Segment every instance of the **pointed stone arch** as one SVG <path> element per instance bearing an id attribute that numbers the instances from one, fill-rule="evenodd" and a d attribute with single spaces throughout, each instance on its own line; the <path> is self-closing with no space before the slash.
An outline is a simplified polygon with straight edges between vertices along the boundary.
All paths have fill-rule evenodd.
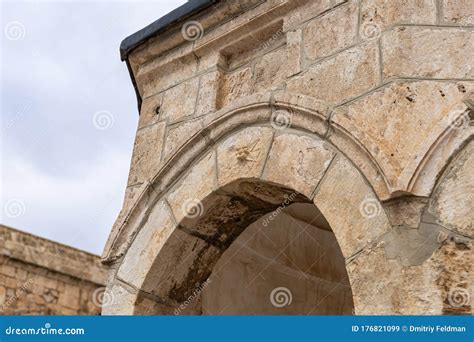
<path id="1" fill-rule="evenodd" d="M 245 228 L 263 215 L 290 203 L 314 203 L 320 210 L 331 225 L 347 263 L 363 249 L 377 242 L 378 238 L 389 230 L 388 220 L 375 193 L 354 165 L 344 156 L 319 136 L 293 129 L 280 131 L 270 126 L 253 125 L 245 127 L 229 135 L 197 160 L 178 181 L 152 204 L 148 213 L 142 215 L 141 226 L 130 240 L 130 244 L 117 265 L 115 279 L 109 287 L 113 297 L 121 303 L 119 313 L 170 313 L 190 297 L 198 284 L 204 283 L 221 255 Z M 103 313 L 114 312 L 113 308 L 106 308 Z"/>
<path id="2" fill-rule="evenodd" d="M 408 195 L 429 197 L 439 176 L 451 160 L 474 136 L 472 99 L 473 93 L 466 94 L 458 89 L 463 85 L 454 83 L 442 84 L 425 81 L 393 81 L 367 96 L 336 108 L 331 116 L 331 127 L 335 133 L 327 138 L 351 159 L 360 169 L 368 179 L 382 200 Z M 369 163 L 364 162 L 363 149 L 377 167 L 378 173 L 365 166 Z M 380 191 L 372 179 L 382 177 L 387 191 Z M 432 95 L 442 93 L 442 97 Z M 412 96 L 418 98 L 414 102 Z"/>
<path id="3" fill-rule="evenodd" d="M 324 140 L 326 145 L 335 146 L 325 138 L 330 135 L 329 119 L 333 109 L 330 104 L 308 96 L 284 92 L 260 93 L 239 99 L 234 102 L 229 106 L 205 118 L 204 128 L 189 138 L 164 164 L 150 181 L 144 182 L 138 190 L 130 207 L 115 223 L 104 250 L 103 258 L 105 263 L 110 263 L 124 254 L 143 219 L 149 212 L 150 203 L 156 202 L 157 198 L 163 195 L 201 156 L 240 129 L 253 126 L 267 126 L 278 132 L 282 131 L 277 125 L 271 125 L 277 118 L 280 111 L 290 123 L 282 130 L 296 132 L 300 135 L 314 136 Z M 377 197 L 383 200 L 389 196 L 386 180 L 376 162 L 364 147 L 354 142 L 350 131 L 341 130 L 339 136 L 348 143 L 342 145 L 346 153 L 351 154 L 357 153 L 357 163 L 362 164 L 363 176 L 374 190 Z"/>
<path id="4" fill-rule="evenodd" d="M 404 268 L 399 262 L 387 259 L 384 243 L 391 226 L 381 201 L 398 196 L 400 191 L 387 176 L 383 160 L 376 159 L 369 145 L 364 145 L 363 133 L 360 126 L 338 119 L 340 109 L 336 110 L 329 104 L 310 97 L 283 92 L 257 94 L 236 100 L 229 106 L 205 118 L 204 128 L 195 134 L 168 159 L 150 182 L 145 182 L 141 187 L 130 210 L 117 221 L 110 235 L 104 254 L 104 261 L 112 265 L 113 271 L 108 289 L 116 304 L 103 309 L 105 314 L 112 313 L 130 314 L 151 313 L 171 314 L 192 292 L 196 285 L 204 282 L 222 253 L 251 222 L 279 207 L 292 194 L 297 194 L 291 202 L 314 203 L 329 223 L 336 237 L 346 262 L 354 300 L 355 312 L 375 314 L 406 313 L 421 313 L 429 301 L 422 300 L 408 310 L 402 302 L 409 292 L 417 298 L 423 297 L 423 286 L 409 287 L 388 299 L 380 294 L 391 277 L 403 280 Z M 454 148 L 472 137 L 472 130 L 449 133 L 454 142 L 446 148 L 439 144 L 433 157 L 426 157 L 415 169 L 419 170 L 433 163 L 436 175 L 444 161 L 450 159 Z M 411 179 L 412 187 L 404 187 L 401 193 L 410 193 L 420 178 L 420 170 Z M 199 213 L 199 219 L 190 219 L 183 208 L 188 206 Z M 431 191 L 435 181 L 429 180 L 424 188 Z M 388 275 L 385 279 L 374 277 L 374 267 L 378 274 Z M 200 312 L 198 308 L 187 307 L 190 313 Z M 180 262 L 189 262 L 182 267 L 174 268 Z M 432 306 L 433 314 L 440 311 L 436 306 Z M 283 124 L 278 119 L 279 115 L 284 117 Z M 226 228 L 224 232 L 218 230 L 217 226 Z M 417 276 L 420 282 L 428 280 Z"/>

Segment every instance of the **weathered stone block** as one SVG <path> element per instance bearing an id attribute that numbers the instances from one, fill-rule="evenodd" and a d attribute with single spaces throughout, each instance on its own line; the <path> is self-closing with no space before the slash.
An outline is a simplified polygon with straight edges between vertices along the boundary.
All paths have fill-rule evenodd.
<path id="1" fill-rule="evenodd" d="M 154 294 L 169 301 L 173 304 L 182 303 L 189 299 L 196 287 L 197 287 L 206 280 L 211 272 L 212 267 L 221 255 L 221 251 L 207 243 L 201 239 L 187 234 L 180 230 L 175 230 L 173 234 L 166 240 L 166 244 L 160 254 L 160 259 L 154 263 L 143 287 L 144 291 Z"/>
<path id="2" fill-rule="evenodd" d="M 141 287 L 151 267 L 155 261 L 156 257 L 167 240 L 176 228 L 170 211 L 164 200 L 155 205 L 147 221 L 141 229 L 128 251 L 121 266 L 118 271 L 118 277 L 131 284 L 139 288 Z"/>
<path id="3" fill-rule="evenodd" d="M 469 287 L 473 261 L 472 254 L 472 243 L 458 242 L 452 240 L 441 245 L 426 262 L 418 266 L 404 267 L 395 260 L 386 260 L 382 242 L 379 247 L 364 251 L 355 259 L 347 265 L 353 291 L 356 314 L 403 315 L 413 315 L 468 314 L 472 313 L 472 302 L 471 295 L 472 291 Z M 379 282 L 372 281 L 374 273 L 378 275 Z M 445 267 L 449 264 L 449 269 Z"/>
<path id="4" fill-rule="evenodd" d="M 328 129 L 327 123 L 329 115 L 332 110 L 329 103 L 310 96 L 307 96 L 296 93 L 291 93 L 284 91 L 277 91 L 272 94 L 272 99 L 274 106 L 270 120 L 271 124 L 277 128 L 283 129 L 286 127 L 296 128 L 297 127 L 316 134 L 320 136 L 325 136 Z M 302 108 L 301 112 L 292 108 Z"/>
<path id="5" fill-rule="evenodd" d="M 162 112 L 162 117 L 167 119 L 170 122 L 175 122 L 181 120 L 183 117 L 191 115 L 194 113 L 198 88 L 198 78 L 193 79 L 182 83 L 164 92 L 163 99 L 160 111 Z"/>
<path id="6" fill-rule="evenodd" d="M 296 77 L 288 81 L 288 90 L 292 92 L 299 93 L 315 97 L 319 99 L 340 103 L 366 92 L 375 87 L 379 83 L 378 52 L 377 44 L 369 43 L 342 52 L 309 68 L 301 77 Z"/>
<path id="7" fill-rule="evenodd" d="M 105 295 L 106 296 L 113 299 L 110 303 L 102 308 L 102 315 L 133 315 L 135 307 L 134 307 L 137 295 L 132 293 L 123 286 L 119 284 L 112 284 L 107 287 Z"/>
<path id="8" fill-rule="evenodd" d="M 3 306 L 6 300 L 6 288 L 4 286 L 0 286 L 0 306 Z"/>
<path id="9" fill-rule="evenodd" d="M 243 97 L 251 93 L 252 85 L 252 70 L 249 68 L 245 68 L 231 73 L 226 74 L 223 79 L 223 83 L 220 90 L 219 97 L 219 103 L 218 107 L 220 108 L 227 105 L 239 97 Z"/>
<path id="10" fill-rule="evenodd" d="M 217 96 L 219 91 L 221 76 L 221 71 L 213 71 L 201 76 L 199 90 L 199 94 L 196 111 L 197 116 L 211 112 L 215 111 L 217 108 L 218 99 Z"/>
<path id="11" fill-rule="evenodd" d="M 453 163 L 454 165 L 447 171 L 434 193 L 430 204 L 429 211 L 435 215 L 443 225 L 466 236 L 474 237 L 474 142 L 471 142 L 460 154 Z"/>
<path id="12" fill-rule="evenodd" d="M 310 60 L 314 60 L 325 57 L 350 46 L 356 42 L 357 36 L 358 14 L 357 5 L 356 1 L 351 0 L 347 3 L 328 13 L 309 22 L 305 27 L 303 32 L 305 57 Z"/>
<path id="13" fill-rule="evenodd" d="M 309 0 L 311 1 L 303 0 L 294 0 L 299 6 L 297 7 L 285 17 L 284 26 L 285 31 L 299 25 L 304 22 L 321 15 L 327 11 L 340 4 L 347 0 L 323 0 L 317 1 Z"/>
<path id="14" fill-rule="evenodd" d="M 203 128 L 202 121 L 203 123 L 203 119 L 193 119 L 183 122 L 182 122 L 177 125 L 170 128 L 166 137 L 164 152 L 163 156 L 163 160 L 167 160 L 187 141 L 200 130 Z"/>
<path id="15" fill-rule="evenodd" d="M 323 176 L 335 154 L 331 147 L 322 141 L 304 136 L 299 136 L 292 134 L 285 133 L 275 137 L 264 171 L 263 179 L 290 187 L 310 198 L 312 193 Z"/>
<path id="16" fill-rule="evenodd" d="M 408 268 L 404 268 L 394 260 L 387 261 L 383 248 L 380 247 L 364 251 L 353 261 L 347 265 L 347 270 L 350 277 L 354 296 L 354 302 L 357 315 L 372 314 L 384 315 L 405 314 L 439 314 L 442 306 L 441 299 L 435 285 L 435 275 L 420 266 Z M 377 274 L 378 282 L 373 281 L 374 274 Z"/>
<path id="17" fill-rule="evenodd" d="M 202 214 L 202 204 L 199 200 L 203 199 L 213 191 L 216 187 L 217 180 L 216 169 L 216 159 L 215 152 L 210 152 L 193 167 L 193 172 L 187 174 L 173 190 L 168 194 L 168 200 L 178 224 L 184 217 Z"/>
<path id="18" fill-rule="evenodd" d="M 286 58 L 287 62 L 287 77 L 290 77 L 300 72 L 302 67 L 302 55 L 301 51 L 302 39 L 302 33 L 303 35 L 301 28 L 296 30 L 287 32 L 287 44 L 286 48 L 287 54 Z"/>
<path id="19" fill-rule="evenodd" d="M 419 227 L 424 208 L 425 208 L 428 202 L 426 198 L 419 197 L 405 196 L 406 197 L 397 198 L 384 204 L 385 210 L 392 226 L 402 226 L 416 229 Z"/>
<path id="20" fill-rule="evenodd" d="M 77 308 L 79 304 L 79 297 L 64 294 L 60 294 L 59 298 L 58 299 L 58 304 L 64 308 L 73 309 L 73 310 Z M 67 310 L 66 313 L 67 315 Z"/>
<path id="21" fill-rule="evenodd" d="M 138 129 L 148 126 L 152 125 L 158 122 L 163 116 L 161 112 L 161 106 L 163 97 L 163 93 L 161 93 L 156 95 L 143 99 L 142 105 L 140 111 L 140 115 L 139 120 Z"/>
<path id="22" fill-rule="evenodd" d="M 40 286 L 51 289 L 56 289 L 57 287 L 57 280 L 55 279 L 43 276 L 38 276 L 34 278 L 34 283 Z M 72 287 L 68 286 L 66 288 L 67 291 L 65 292 L 72 292 L 75 290 L 71 290 L 71 288 Z M 77 288 L 73 288 L 76 289 L 77 291 Z"/>
<path id="23" fill-rule="evenodd" d="M 255 65 L 255 91 L 258 92 L 272 90 L 283 84 L 287 74 L 287 53 L 285 48 L 281 48 L 263 56 Z"/>
<path id="24" fill-rule="evenodd" d="M 217 67 L 224 68 L 227 66 L 225 55 L 224 57 L 221 52 L 217 50 L 215 51 L 211 50 L 213 51 L 206 51 L 206 53 L 202 55 L 199 55 L 199 60 L 198 73 L 200 73 L 209 69 L 213 70 Z"/>
<path id="25" fill-rule="evenodd" d="M 225 111 L 219 111 L 205 118 L 204 126 L 217 122 L 222 117 L 226 117 L 226 120 L 222 120 L 220 125 L 216 125 L 210 130 L 209 135 L 212 141 L 216 141 L 232 129 L 237 129 L 241 127 L 243 122 L 271 122 L 271 112 L 269 106 L 261 108 L 245 111 L 235 111 L 232 109 L 238 108 L 238 106 L 227 111 L 227 106 Z M 248 98 L 243 98 L 244 101 L 235 100 L 235 103 L 249 103 Z M 264 97 L 269 98 L 269 96 Z M 267 92 L 266 95 L 269 95 Z"/>
<path id="26" fill-rule="evenodd" d="M 474 56 L 474 34 L 469 30 L 454 28 L 401 27 L 397 27 L 383 35 L 382 40 L 383 72 L 383 78 L 400 77 L 450 78 L 474 78 L 474 67 L 472 63 L 466 63 L 466 56 Z"/>
<path id="27" fill-rule="evenodd" d="M 6 264 L 2 264 L 1 266 L 0 264 L 0 273 L 1 273 L 9 277 L 15 277 L 16 271 L 15 267 Z"/>
<path id="28" fill-rule="evenodd" d="M 363 0 L 361 3 L 361 14 L 360 35 L 361 39 L 367 39 L 378 38 L 382 32 L 392 25 L 397 24 L 435 24 L 437 19 L 437 7 L 436 0 L 408 0 L 396 1 L 374 0 Z"/>
<path id="29" fill-rule="evenodd" d="M 152 178 L 155 172 L 157 172 L 160 161 L 165 130 L 165 123 L 163 122 L 142 129 L 138 131 L 136 136 L 133 155 L 131 163 L 128 185 L 132 185 L 143 182 Z"/>
<path id="30" fill-rule="evenodd" d="M 220 186 L 224 185 L 231 181 L 241 178 L 259 178 L 262 172 L 263 166 L 269 150 L 273 135 L 273 131 L 269 128 L 255 128 L 246 129 L 232 136 L 219 145 L 217 149 L 218 167 L 218 180 Z"/>
<path id="31" fill-rule="evenodd" d="M 191 53 L 181 58 L 175 59 L 162 65 L 158 65 L 159 61 L 154 61 L 139 69 L 139 71 L 136 76 L 137 81 L 142 97 L 145 98 L 158 93 L 166 89 L 178 84 L 194 75 L 197 68 L 197 59 Z"/>
<path id="32" fill-rule="evenodd" d="M 448 23 L 462 25 L 474 25 L 474 3 L 470 0 L 455 0 L 457 1 L 449 0 L 442 0 L 441 4 L 442 10 L 443 16 L 442 14 L 443 21 Z"/>
<path id="33" fill-rule="evenodd" d="M 465 95 L 464 91 L 472 86 L 468 82 L 461 88 L 459 84 L 425 81 L 417 82 L 400 82 L 392 83 L 382 89 L 351 103 L 346 107 L 336 111 L 332 117 L 332 121 L 351 133 L 370 153 L 382 170 L 389 184 L 395 190 L 405 190 L 414 174 L 423 159 L 443 132 L 453 124 L 453 114 Z M 428 186 L 421 195 L 428 195 L 432 189 Z M 343 151 L 345 146 L 339 146 Z M 432 171 L 438 173 L 437 168 Z"/>
<path id="34" fill-rule="evenodd" d="M 10 288 L 16 289 L 16 288 L 21 286 L 22 284 L 22 282 L 17 280 L 18 279 L 14 278 L 6 277 L 5 281 L 5 285 Z M 42 292 L 44 288 L 42 285 L 36 285 L 36 288 L 40 290 L 39 291 L 38 293 L 42 293 Z"/>
<path id="35" fill-rule="evenodd" d="M 349 258 L 354 254 L 372 243 L 383 233 L 389 229 L 388 219 L 382 207 L 375 194 L 359 172 L 345 157 L 338 155 L 323 179 L 317 190 L 314 198 L 314 202 L 328 221 L 338 241 L 340 247 L 345 258 Z M 337 198 L 337 206 L 331 204 Z"/>
<path id="36" fill-rule="evenodd" d="M 64 293 L 66 296 L 75 297 L 77 297 L 77 299 L 80 295 L 80 287 L 76 285 L 65 284 L 65 288 Z"/>

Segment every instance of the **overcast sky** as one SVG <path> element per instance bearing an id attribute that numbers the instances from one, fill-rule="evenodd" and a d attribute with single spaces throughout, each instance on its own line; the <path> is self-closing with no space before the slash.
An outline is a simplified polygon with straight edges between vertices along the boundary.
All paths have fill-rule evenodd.
<path id="1" fill-rule="evenodd" d="M 123 39 L 185 2 L 174 0 L 134 1 L 0 1 L 2 30 L 1 53 L 1 171 L 2 223 L 16 228 L 97 254 L 101 253 L 111 227 L 122 205 L 138 117 L 136 99 L 126 66 L 119 58 L 119 45 Z"/>

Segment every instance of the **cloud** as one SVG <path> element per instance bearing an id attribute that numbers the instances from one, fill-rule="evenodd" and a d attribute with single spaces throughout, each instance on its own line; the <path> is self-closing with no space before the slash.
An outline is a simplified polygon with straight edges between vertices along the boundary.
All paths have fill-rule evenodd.
<path id="1" fill-rule="evenodd" d="M 38 170 L 35 166 L 19 157 L 10 158 L 8 167 L 3 170 L 2 222 L 13 227 L 17 227 L 35 234 L 81 248 L 96 253 L 100 253 L 110 229 L 113 221 L 117 215 L 122 203 L 126 180 L 123 176 L 128 170 L 129 156 L 125 154 L 106 153 L 100 162 L 89 165 L 79 176 L 64 178 L 53 177 Z M 7 203 L 14 200 L 24 205 L 23 214 L 16 216 L 9 215 Z"/>
<path id="2" fill-rule="evenodd" d="M 119 59 L 119 47 L 121 40 L 185 2 L 186 1 L 1 1 L 2 23 L 19 22 L 24 26 L 23 36 L 17 40 L 2 39 L 1 109 L 2 113 L 1 148 L 2 174 L 2 206 L 10 199 L 19 199 L 24 202 L 24 214 L 17 217 L 2 216 L 2 222 L 26 231 L 97 253 L 101 252 L 106 238 L 122 204 L 138 117 L 135 95 L 125 64 Z M 94 116 L 99 110 L 112 114 L 113 125 L 104 130 L 94 126 Z"/>

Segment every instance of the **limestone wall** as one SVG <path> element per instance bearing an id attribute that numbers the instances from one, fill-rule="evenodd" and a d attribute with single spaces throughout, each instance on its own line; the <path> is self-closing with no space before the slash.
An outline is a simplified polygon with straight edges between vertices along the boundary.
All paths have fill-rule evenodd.
<path id="1" fill-rule="evenodd" d="M 106 270 L 97 256 L 29 234 L 4 226 L 0 226 L 0 315 L 100 315 L 103 296 Z"/>
<path id="2" fill-rule="evenodd" d="M 472 158 L 474 94 L 474 24 L 474 2 L 442 0 L 299 0 L 249 1 L 222 1 L 171 26 L 134 49 L 128 58 L 139 95 L 143 100 L 123 208 L 111 232 L 102 258 L 113 267 L 108 290 L 121 299 L 110 313 L 169 313 L 186 298 L 193 275 L 203 281 L 224 248 L 221 242 L 207 239 L 219 229 L 218 218 L 211 210 L 219 205 L 249 224 L 278 201 L 270 196 L 293 189 L 318 207 L 331 225 L 341 248 L 351 282 L 356 314 L 415 314 L 468 313 L 472 311 L 473 197 L 474 176 L 465 171 Z M 182 206 L 189 200 L 197 200 L 204 209 L 201 226 L 185 221 Z M 203 249 L 194 262 L 176 271 L 170 267 L 193 245 Z M 232 204 L 221 204 L 236 195 L 249 202 L 238 216 Z M 242 231 L 242 222 L 235 221 L 224 228 L 234 227 L 238 232 L 225 232 L 226 244 Z M 248 195 L 248 189 L 224 188 L 229 185 L 245 187 L 245 178 L 250 179 L 256 196 Z M 173 280 L 165 285 L 157 281 L 168 272 Z M 254 213 L 250 205 L 262 205 Z"/>
<path id="3" fill-rule="evenodd" d="M 450 115 L 453 121 L 457 110 L 462 109 L 462 100 L 474 87 L 474 67 L 468 57 L 474 55 L 474 5 L 469 1 L 426 0 L 418 1 L 347 0 L 281 1 L 223 1 L 195 18 L 197 37 L 182 34 L 183 23 L 135 49 L 129 58 L 143 100 L 123 212 L 127 212 L 142 184 L 151 180 L 163 164 L 193 135 L 202 129 L 212 113 L 240 98 L 259 92 L 283 90 L 327 101 L 333 106 L 332 123 L 360 131 L 364 136 L 360 143 L 377 150 L 372 151 L 394 192 L 407 190 L 404 172 L 413 170 L 412 156 L 422 157 L 434 142 Z M 430 189 L 418 185 L 414 192 L 418 195 L 428 195 Z M 452 150 L 459 146 L 446 146 Z M 386 126 L 388 118 L 392 123 Z"/>

